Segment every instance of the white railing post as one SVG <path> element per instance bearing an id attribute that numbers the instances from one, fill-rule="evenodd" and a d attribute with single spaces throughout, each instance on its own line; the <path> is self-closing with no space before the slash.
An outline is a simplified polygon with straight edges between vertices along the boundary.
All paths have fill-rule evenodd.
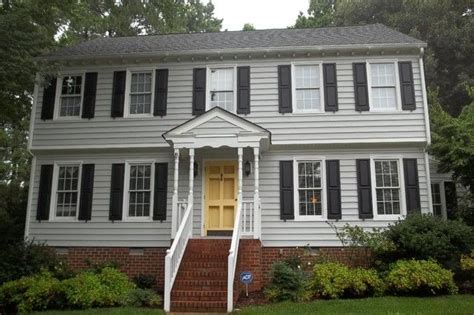
<path id="1" fill-rule="evenodd" d="M 171 239 L 174 239 L 177 231 L 177 227 L 179 226 L 178 217 L 178 193 L 179 171 L 179 159 L 180 153 L 179 149 L 174 149 L 174 180 L 173 187 L 172 206 L 172 210 L 171 233 Z"/>
<path id="2" fill-rule="evenodd" d="M 164 311 L 166 312 L 170 312 L 171 296 L 171 260 L 170 251 L 168 248 L 167 253 L 167 254 L 165 258 L 165 269 L 164 290 Z"/>
<path id="3" fill-rule="evenodd" d="M 195 153 L 194 148 L 190 148 L 189 151 L 189 158 L 190 156 L 189 165 L 189 187 L 188 200 L 188 204 L 193 204 L 193 195 L 194 175 L 194 155 Z"/>
<path id="4" fill-rule="evenodd" d="M 236 202 L 241 203 L 243 184 L 243 171 L 242 167 L 243 163 L 243 148 L 238 148 L 238 201 Z"/>
<path id="5" fill-rule="evenodd" d="M 260 208 L 259 185 L 259 148 L 255 146 L 254 150 L 254 202 L 253 209 L 254 215 L 253 219 L 254 227 L 253 226 L 254 234 L 254 239 L 259 239 L 261 235 L 261 217 Z"/>

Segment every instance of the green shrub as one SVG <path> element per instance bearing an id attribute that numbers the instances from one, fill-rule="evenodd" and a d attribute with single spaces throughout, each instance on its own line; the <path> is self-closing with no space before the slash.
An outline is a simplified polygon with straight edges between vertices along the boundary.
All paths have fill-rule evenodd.
<path id="1" fill-rule="evenodd" d="M 5 282 L 21 278 L 27 276 L 31 276 L 39 273 L 44 269 L 54 272 L 60 261 L 51 249 L 41 244 L 36 244 L 32 242 L 23 242 L 9 245 L 2 249 L 2 252 L 0 256 L 0 285 Z"/>
<path id="2" fill-rule="evenodd" d="M 265 289 L 265 294 L 269 300 L 274 301 L 292 300 L 293 301 L 302 301 L 309 300 L 311 297 L 308 288 L 309 283 L 307 280 L 307 276 L 304 272 L 297 268 L 293 268 L 285 262 L 277 262 L 272 265 L 270 276 L 271 276 L 270 286 Z"/>
<path id="3" fill-rule="evenodd" d="M 314 267 L 313 274 L 313 278 L 311 282 L 311 287 L 315 295 L 325 298 L 361 297 L 376 296 L 382 295 L 385 286 L 375 270 L 359 268 L 351 269 L 342 264 L 330 262 L 328 263 L 318 264 Z"/>
<path id="4" fill-rule="evenodd" d="M 391 268 L 386 278 L 386 281 L 389 288 L 390 292 L 396 295 L 417 295 L 424 296 L 429 295 L 452 294 L 456 294 L 458 290 L 454 282 L 452 272 L 443 268 L 433 260 L 398 260 Z"/>
<path id="5" fill-rule="evenodd" d="M 60 298 L 58 294 L 60 281 L 54 278 L 49 272 L 45 271 L 35 276 L 29 277 L 24 277 L 20 279 L 4 283 L 0 288 L 0 300 L 3 305 L 3 313 L 13 313 L 18 312 L 23 314 L 36 310 L 45 310 L 51 307 L 58 306 L 60 303 Z"/>
<path id="6" fill-rule="evenodd" d="M 128 295 L 127 304 L 138 307 L 160 307 L 162 303 L 161 297 L 154 290 L 149 289 L 135 288 L 137 289 L 130 290 Z"/>
<path id="7" fill-rule="evenodd" d="M 406 218 L 389 227 L 384 234 L 395 246 L 394 250 L 386 253 L 380 257 L 383 261 L 390 263 L 400 259 L 413 259 L 422 260 L 433 259 L 446 268 L 456 271 L 460 269 L 460 261 L 461 255 L 470 253 L 472 249 L 474 241 L 474 235 L 473 228 L 460 221 L 443 220 L 443 219 L 429 215 L 411 215 Z"/>
<path id="8" fill-rule="evenodd" d="M 125 305 L 129 291 L 133 289 L 134 285 L 128 279 L 126 275 L 117 270 L 110 267 L 105 267 L 98 274 L 88 271 L 81 273 L 75 277 L 62 281 L 62 290 L 69 306 L 78 308 L 102 307 L 106 306 Z"/>
<path id="9" fill-rule="evenodd" d="M 154 275 L 148 274 L 139 274 L 133 278 L 133 281 L 138 288 L 143 289 L 151 289 L 155 286 L 156 282 L 156 279 Z"/>

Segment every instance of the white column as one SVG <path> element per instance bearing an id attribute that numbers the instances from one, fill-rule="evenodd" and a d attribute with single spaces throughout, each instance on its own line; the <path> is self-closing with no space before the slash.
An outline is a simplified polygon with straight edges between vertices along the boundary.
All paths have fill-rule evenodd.
<path id="1" fill-rule="evenodd" d="M 195 153 L 194 148 L 190 148 L 189 151 L 189 158 L 190 156 L 189 165 L 189 186 L 188 201 L 188 205 L 191 204 L 193 204 L 193 194 L 194 174 L 194 155 Z"/>
<path id="2" fill-rule="evenodd" d="M 259 206 L 259 149 L 260 148 L 257 147 L 253 148 L 254 154 L 254 239 L 259 239 L 260 237 L 261 217 Z"/>
<path id="3" fill-rule="evenodd" d="M 238 203 L 241 203 L 242 199 L 240 198 L 242 198 L 243 174 L 242 168 L 243 160 L 243 148 L 238 148 L 238 199 Z"/>
<path id="4" fill-rule="evenodd" d="M 173 240 L 175 236 L 177 231 L 178 224 L 177 219 L 178 221 L 178 212 L 177 214 L 178 208 L 178 193 L 179 171 L 179 158 L 180 154 L 179 149 L 174 149 L 174 183 L 173 187 L 172 208 L 172 222 L 171 226 L 172 226 L 171 236 Z"/>

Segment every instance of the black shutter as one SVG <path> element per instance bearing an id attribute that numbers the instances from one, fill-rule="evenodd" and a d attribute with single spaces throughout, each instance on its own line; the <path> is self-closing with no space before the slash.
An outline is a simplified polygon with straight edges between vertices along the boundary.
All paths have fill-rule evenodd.
<path id="1" fill-rule="evenodd" d="M 337 86 L 336 63 L 330 64 L 323 64 L 324 86 L 325 111 L 338 111 L 338 103 Z"/>
<path id="2" fill-rule="evenodd" d="M 193 71 L 193 92 L 192 115 L 200 115 L 205 112 L 206 104 L 206 68 L 195 68 Z"/>
<path id="3" fill-rule="evenodd" d="M 368 88 L 366 67 L 366 63 L 353 63 L 353 69 L 355 101 L 355 107 L 357 111 L 369 111 Z"/>
<path id="4" fill-rule="evenodd" d="M 294 194 L 293 171 L 293 161 L 280 161 L 280 218 L 283 220 L 294 219 Z"/>
<path id="5" fill-rule="evenodd" d="M 417 159 L 403 159 L 404 169 L 405 184 L 406 200 L 407 210 L 407 214 L 417 213 L 421 213 L 420 197 L 419 190 L 418 170 L 417 165 Z"/>
<path id="6" fill-rule="evenodd" d="M 91 73 L 86 73 L 85 78 L 84 95 L 84 99 L 82 113 L 82 118 L 87 118 L 89 119 L 94 117 L 96 97 L 97 80 L 98 74 L 97 72 L 89 72 Z"/>
<path id="7" fill-rule="evenodd" d="M 168 176 L 168 163 L 155 163 L 154 195 L 153 220 L 158 220 L 162 221 L 166 220 L 167 200 Z"/>
<path id="8" fill-rule="evenodd" d="M 371 184 L 370 159 L 358 159 L 356 162 L 357 176 L 358 198 L 359 218 L 364 219 L 373 218 L 372 195 Z"/>
<path id="9" fill-rule="evenodd" d="M 292 98 L 291 75 L 291 65 L 279 65 L 278 68 L 278 81 L 279 103 L 279 113 L 292 113 Z"/>
<path id="10" fill-rule="evenodd" d="M 49 215 L 51 198 L 52 182 L 54 165 L 41 165 L 40 181 L 39 186 L 37 208 L 36 219 L 40 221 L 43 220 L 49 220 Z"/>
<path id="11" fill-rule="evenodd" d="M 412 67 L 412 62 L 399 62 L 399 66 L 400 86 L 401 90 L 402 108 L 404 110 L 415 110 L 416 106 L 414 90 L 414 85 Z"/>
<path id="12" fill-rule="evenodd" d="M 327 215 L 328 219 L 341 219 L 341 194 L 340 171 L 340 167 L 339 160 L 327 160 L 326 163 L 327 189 L 327 201 L 328 213 Z"/>
<path id="13" fill-rule="evenodd" d="M 115 71 L 113 77 L 112 105 L 111 110 L 111 117 L 123 117 L 124 107 L 125 94 L 126 80 L 126 71 Z"/>
<path id="14" fill-rule="evenodd" d="M 79 212 L 78 216 L 79 220 L 83 220 L 87 221 L 91 220 L 92 203 L 93 195 L 94 178 L 95 164 L 83 164 L 82 167 L 81 186 L 79 208 Z"/>
<path id="15" fill-rule="evenodd" d="M 165 116 L 167 112 L 167 102 L 168 80 L 168 73 L 169 73 L 168 69 L 157 69 L 155 73 L 156 73 L 155 84 L 155 89 L 154 112 L 154 116 Z"/>
<path id="16" fill-rule="evenodd" d="M 250 66 L 243 66 L 237 68 L 237 113 L 240 114 L 250 114 Z"/>
<path id="17" fill-rule="evenodd" d="M 42 102 L 41 118 L 42 120 L 53 119 L 54 111 L 54 105 L 55 101 L 56 93 L 57 78 L 52 78 L 49 82 L 45 82 L 46 86 L 44 88 Z"/>
<path id="18" fill-rule="evenodd" d="M 124 176 L 125 164 L 112 164 L 111 185 L 110 201 L 109 220 L 122 220 L 123 198 L 124 180 Z"/>

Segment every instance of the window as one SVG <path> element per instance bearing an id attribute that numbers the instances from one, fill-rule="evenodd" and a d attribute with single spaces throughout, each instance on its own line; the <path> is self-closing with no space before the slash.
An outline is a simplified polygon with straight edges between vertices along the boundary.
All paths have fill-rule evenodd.
<path id="1" fill-rule="evenodd" d="M 75 218 L 77 213 L 78 203 L 78 198 L 80 171 L 80 165 L 63 165 L 58 167 L 57 183 L 56 198 L 56 206 L 55 217 L 71 217 Z"/>
<path id="2" fill-rule="evenodd" d="M 295 81 L 294 79 L 295 89 L 295 94 L 296 110 L 304 112 L 305 111 L 319 111 L 321 107 L 320 74 L 320 70 L 318 65 L 298 65 L 294 67 Z"/>
<path id="3" fill-rule="evenodd" d="M 433 214 L 437 216 L 442 216 L 442 208 L 441 193 L 440 184 L 438 183 L 433 183 L 435 184 L 431 184 L 432 200 L 433 210 Z"/>
<path id="4" fill-rule="evenodd" d="M 152 163 L 140 163 L 138 164 L 130 164 L 128 195 L 128 217 L 150 217 L 152 182 Z"/>
<path id="5" fill-rule="evenodd" d="M 219 107 L 232 112 L 234 111 L 234 85 L 234 68 L 223 68 L 219 69 L 211 69 L 210 71 L 209 108 Z"/>
<path id="6" fill-rule="evenodd" d="M 376 206 L 377 215 L 401 215 L 400 196 L 400 187 L 399 164 L 399 160 L 374 160 L 375 172 L 375 184 Z"/>
<path id="7" fill-rule="evenodd" d="M 323 190 L 322 185 L 323 181 L 322 178 L 321 161 L 297 161 L 297 188 L 298 212 L 299 216 L 322 216 L 322 192 Z"/>
<path id="8" fill-rule="evenodd" d="M 371 109 L 378 111 L 389 111 L 397 109 L 396 76 L 395 69 L 395 63 L 371 63 L 370 66 L 371 94 Z"/>
<path id="9" fill-rule="evenodd" d="M 149 71 L 145 72 L 131 72 L 130 89 L 129 114 L 132 115 L 149 114 L 151 113 L 152 95 L 152 91 L 153 71 Z"/>
<path id="10" fill-rule="evenodd" d="M 81 105 L 82 97 L 82 76 L 78 75 L 79 76 L 64 76 L 62 80 L 61 86 L 59 113 L 59 117 L 71 117 L 80 116 Z"/>

